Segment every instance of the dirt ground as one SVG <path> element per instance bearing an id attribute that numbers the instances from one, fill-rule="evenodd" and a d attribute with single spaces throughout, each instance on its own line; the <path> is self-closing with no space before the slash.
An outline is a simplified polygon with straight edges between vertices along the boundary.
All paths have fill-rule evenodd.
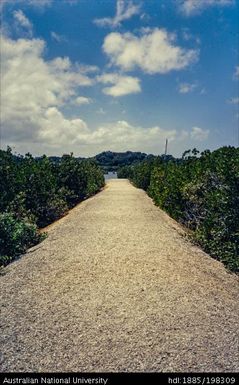
<path id="1" fill-rule="evenodd" d="M 210 257 L 188 241 L 179 225 L 153 204 L 150 198 L 141 190 L 135 188 L 126 180 L 110 180 L 103 191 L 77 206 L 66 217 L 49 227 L 49 237 L 6 268 L 4 275 L 0 277 L 1 306 L 1 358 L 0 371 L 25 371 L 48 372 L 53 371 L 104 372 L 213 371 L 239 371 L 238 342 L 238 277 L 226 271 L 223 265 Z"/>

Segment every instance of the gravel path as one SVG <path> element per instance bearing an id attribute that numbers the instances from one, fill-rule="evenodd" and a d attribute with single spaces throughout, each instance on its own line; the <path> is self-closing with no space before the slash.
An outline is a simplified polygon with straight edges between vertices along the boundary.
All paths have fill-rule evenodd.
<path id="1" fill-rule="evenodd" d="M 237 276 L 228 273 L 223 266 L 186 240 L 179 225 L 153 204 L 143 191 L 135 188 L 126 180 L 111 180 L 102 192 L 77 206 L 67 216 L 50 227 L 48 238 L 17 261 L 7 267 L 5 275 L 0 277 L 0 289 L 2 296 L 1 327 L 0 343 L 2 348 L 1 371 L 114 371 L 235 371 L 239 369 L 237 324 L 238 307 L 237 303 L 238 287 Z"/>

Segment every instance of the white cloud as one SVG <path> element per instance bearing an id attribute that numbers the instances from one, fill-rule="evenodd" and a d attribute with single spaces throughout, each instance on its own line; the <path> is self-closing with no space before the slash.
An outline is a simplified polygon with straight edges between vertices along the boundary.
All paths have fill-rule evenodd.
<path id="1" fill-rule="evenodd" d="M 29 19 L 26 16 L 23 12 L 22 10 L 16 10 L 18 11 L 14 11 L 13 14 L 14 20 L 15 18 L 17 28 L 21 27 L 21 31 L 26 32 L 31 38 L 33 30 L 33 26 Z"/>
<path id="2" fill-rule="evenodd" d="M 79 116 L 72 118 L 62 113 L 62 108 L 70 103 L 74 103 L 77 99 L 82 103 L 84 97 L 79 95 L 79 90 L 84 86 L 89 86 L 95 83 L 86 75 L 87 66 L 83 67 L 85 72 L 80 71 L 81 66 L 72 64 L 68 57 L 62 58 L 58 57 L 50 61 L 46 61 L 43 56 L 45 45 L 44 41 L 39 39 L 23 39 L 13 40 L 2 37 L 2 84 L 1 103 L 2 113 L 1 117 L 3 140 L 3 144 L 12 146 L 17 151 L 24 153 L 29 151 L 39 155 L 43 153 L 56 155 L 73 151 L 78 155 L 92 155 L 101 151 L 110 149 L 116 151 L 133 150 L 157 153 L 163 152 L 165 138 L 169 139 L 170 151 L 180 152 L 189 147 L 190 140 L 194 143 L 203 140 L 207 137 L 208 131 L 194 127 L 191 131 L 177 131 L 173 129 L 164 129 L 157 125 L 150 127 L 143 127 L 136 124 L 131 124 L 124 120 L 89 127 L 87 123 Z M 104 78 L 105 84 L 109 81 L 116 86 L 114 74 L 104 74 L 110 75 L 111 79 Z"/>
<path id="3" fill-rule="evenodd" d="M 32 23 L 30 21 L 23 12 L 22 10 L 17 10 L 19 11 L 14 11 L 13 13 L 14 17 L 22 27 L 26 28 L 31 30 L 32 28 Z"/>
<path id="4" fill-rule="evenodd" d="M 92 65 L 78 65 L 78 67 L 82 74 L 87 74 L 94 73 L 99 71 L 99 67 Z"/>
<path id="5" fill-rule="evenodd" d="M 200 141 L 204 141 L 208 138 L 209 134 L 209 130 L 205 130 L 199 127 L 193 127 L 191 130 L 191 131 L 190 135 L 193 140 Z"/>
<path id="6" fill-rule="evenodd" d="M 189 136 L 189 132 L 178 132 L 175 130 L 165 130 L 158 126 L 152 127 L 143 127 L 131 124 L 124 120 L 114 121 L 100 125 L 93 130 L 89 128 L 85 122 L 81 119 L 66 119 L 60 111 L 54 107 L 47 109 L 41 123 L 43 127 L 38 132 L 37 140 L 44 144 L 44 149 L 46 148 L 55 154 L 60 148 L 62 151 L 77 149 L 83 155 L 89 155 L 98 153 L 102 151 L 110 149 L 114 151 L 123 151 L 128 150 L 158 153 L 163 152 L 165 141 L 167 137 L 171 147 L 171 150 L 175 145 L 178 149 L 179 142 L 183 143 Z"/>
<path id="7" fill-rule="evenodd" d="M 140 5 L 135 5 L 132 1 L 124 0 L 117 0 L 116 11 L 116 15 L 112 18 L 108 18 L 96 19 L 94 20 L 95 24 L 96 24 L 101 27 L 109 26 L 114 28 L 120 26 L 120 25 L 124 20 L 128 20 L 129 19 L 133 16 L 140 13 Z"/>
<path id="8" fill-rule="evenodd" d="M 69 70 L 71 67 L 71 62 L 69 58 L 67 57 L 57 57 L 50 62 L 52 67 L 57 70 L 64 71 Z"/>
<path id="9" fill-rule="evenodd" d="M 135 148 L 141 146 L 147 142 L 154 143 L 156 139 L 159 140 L 168 137 L 172 139 L 176 136 L 176 130 L 164 130 L 157 126 L 150 128 L 146 128 L 134 126 L 127 122 L 128 121 L 118 121 L 114 123 L 107 124 L 99 127 L 95 134 L 95 138 L 100 142 L 107 143 L 122 143 L 125 145 L 132 143 Z"/>
<path id="10" fill-rule="evenodd" d="M 166 73 L 172 70 L 179 70 L 184 68 L 198 59 L 198 50 L 193 49 L 189 50 L 180 47 L 175 44 L 175 35 L 168 33 L 165 29 L 153 29 L 155 30 L 144 29 L 142 37 L 138 37 L 130 33 L 121 34 L 119 33 L 111 33 L 107 35 L 104 41 L 103 48 L 104 52 L 109 56 L 111 63 L 120 67 L 124 70 L 132 70 L 138 67 L 147 73 L 151 74 L 158 73 Z"/>
<path id="11" fill-rule="evenodd" d="M 193 15 L 200 13 L 206 9 L 211 7 L 220 6 L 230 6 L 235 4 L 235 0 L 183 0 L 179 2 L 179 4 L 180 8 L 183 13 L 188 16 Z"/>
<path id="12" fill-rule="evenodd" d="M 143 127 L 138 125 L 134 125 L 125 120 L 121 120 L 113 122 L 101 124 L 94 130 L 92 130 L 85 128 L 82 132 L 81 136 L 77 138 L 77 144 L 81 145 L 82 152 L 85 145 L 85 149 L 94 153 L 98 153 L 105 150 L 122 151 L 130 150 L 151 153 L 163 153 L 166 139 L 167 138 L 169 142 L 169 150 L 180 155 L 185 149 L 194 146 L 198 146 L 199 142 L 206 140 L 209 132 L 205 133 L 205 130 L 197 131 L 197 136 L 194 129 L 187 131 L 177 131 L 174 129 L 164 129 L 159 126 L 147 127 Z"/>
<path id="13" fill-rule="evenodd" d="M 194 83 L 190 84 L 191 83 L 183 83 L 179 84 L 179 93 L 184 94 L 186 94 L 191 92 L 198 86 Z"/>
<path id="14" fill-rule="evenodd" d="M 41 128 L 38 132 L 38 140 L 41 140 L 46 143 L 57 147 L 65 144 L 66 143 L 70 143 L 71 145 L 78 144 L 83 144 L 87 143 L 88 138 L 89 134 L 89 130 L 86 123 L 80 118 L 74 119 L 66 119 L 60 111 L 55 107 L 49 107 L 46 111 L 41 121 Z"/>
<path id="15" fill-rule="evenodd" d="M 51 36 L 52 40 L 53 40 L 59 43 L 64 42 L 66 42 L 67 41 L 65 37 L 56 33 L 57 32 L 51 31 Z"/>
<path id="16" fill-rule="evenodd" d="M 2 109 L 1 120 L 3 133 L 6 141 L 26 142 L 39 140 L 43 138 L 50 138 L 49 130 L 59 130 L 59 138 L 63 137 L 62 130 L 68 130 L 69 138 L 69 144 L 76 129 L 82 129 L 83 123 L 80 119 L 72 120 L 64 118 L 59 109 L 60 108 L 77 96 L 78 87 L 92 85 L 92 80 L 86 75 L 81 73 L 77 67 L 72 64 L 69 58 L 62 58 L 58 57 L 51 61 L 45 61 L 43 55 L 45 44 L 43 40 L 37 39 L 23 39 L 13 40 L 2 37 L 1 45 L 2 55 L 2 72 L 1 76 L 2 84 L 1 103 Z M 57 122 L 60 126 L 55 126 Z"/>
<path id="17" fill-rule="evenodd" d="M 112 86 L 103 88 L 103 92 L 107 95 L 114 96 L 112 97 L 117 97 L 126 95 L 134 93 L 138 93 L 141 92 L 140 80 L 138 78 L 129 76 L 122 76 L 117 74 L 111 73 L 107 73 L 109 74 L 104 74 L 100 76 L 97 77 L 98 81 L 104 84 L 113 84 Z"/>
<path id="18" fill-rule="evenodd" d="M 92 99 L 86 97 L 80 96 L 75 99 L 75 104 L 79 105 L 90 104 L 92 101 Z"/>

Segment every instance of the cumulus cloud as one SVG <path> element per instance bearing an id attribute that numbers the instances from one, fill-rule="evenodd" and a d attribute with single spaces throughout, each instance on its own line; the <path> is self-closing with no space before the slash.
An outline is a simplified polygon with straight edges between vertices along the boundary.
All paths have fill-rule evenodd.
<path id="1" fill-rule="evenodd" d="M 193 140 L 200 141 L 204 141 L 208 138 L 209 134 L 209 130 L 206 130 L 199 127 L 193 127 L 191 131 L 190 135 Z"/>
<path id="2" fill-rule="evenodd" d="M 211 7 L 220 6 L 230 6 L 235 4 L 235 0 L 183 0 L 179 2 L 179 4 L 180 8 L 183 13 L 188 16 L 193 15 L 200 13 L 206 9 Z"/>
<path id="3" fill-rule="evenodd" d="M 104 74 L 100 76 L 98 76 L 98 81 L 104 84 L 112 84 L 112 86 L 103 88 L 103 92 L 107 95 L 114 96 L 112 97 L 117 97 L 126 95 L 134 93 L 138 93 L 141 92 L 140 80 L 138 78 L 130 76 L 122 76 L 117 74 L 111 73 L 107 73 L 109 74 Z"/>
<path id="4" fill-rule="evenodd" d="M 177 136 L 176 130 L 164 130 L 158 126 L 152 127 L 144 127 L 133 125 L 125 120 L 121 120 L 119 121 L 102 124 L 93 131 L 89 132 L 87 142 L 90 147 L 93 146 L 97 152 L 109 149 L 116 151 L 124 151 L 129 149 L 139 151 L 154 152 L 163 150 L 166 137 L 173 141 Z"/>
<path id="5" fill-rule="evenodd" d="M 186 148 L 190 148 L 190 146 L 198 146 L 198 143 L 206 140 L 209 132 L 205 130 L 192 128 L 192 130 L 184 130 L 178 131 L 174 129 L 164 129 L 158 125 L 150 127 L 144 127 L 132 124 L 125 120 L 120 120 L 99 125 L 95 130 L 86 130 L 82 136 L 79 142 L 88 146 L 88 152 L 90 148 L 95 153 L 110 149 L 114 151 L 124 151 L 128 150 L 139 151 L 150 153 L 163 153 L 166 139 L 167 137 L 169 144 L 169 150 L 180 155 L 184 150 Z"/>
<path id="6" fill-rule="evenodd" d="M 32 152 L 36 148 L 40 155 L 43 151 L 50 154 L 57 154 L 65 152 L 77 151 L 77 153 L 86 156 L 93 155 L 102 151 L 110 149 L 114 151 L 124 151 L 129 150 L 138 151 L 142 151 L 150 153 L 162 153 L 163 151 L 166 138 L 168 138 L 172 150 L 174 144 L 178 148 L 180 142 L 189 137 L 189 133 L 186 134 L 182 132 L 179 133 L 175 130 L 165 130 L 158 126 L 152 127 L 144 127 L 131 124 L 125 120 L 113 121 L 109 123 L 101 124 L 93 130 L 87 126 L 86 122 L 79 118 L 75 119 L 66 119 L 62 113 L 55 107 L 49 107 L 41 117 L 41 129 L 38 129 L 37 134 L 20 142 L 18 134 L 17 149 L 24 151 L 29 151 L 29 145 Z"/>
<path id="7" fill-rule="evenodd" d="M 178 151 L 190 146 L 184 141 L 203 141 L 207 136 L 209 132 L 196 127 L 189 131 L 178 132 L 173 129 L 163 129 L 158 125 L 151 127 L 144 127 L 130 123 L 124 120 L 104 124 L 100 124 L 95 127 L 90 127 L 79 115 L 73 118 L 63 114 L 63 107 L 70 103 L 87 104 L 89 99 L 79 95 L 79 90 L 83 87 L 95 84 L 93 80 L 87 76 L 87 66 L 74 65 L 67 57 L 57 57 L 50 61 L 44 59 L 45 42 L 40 39 L 22 39 L 14 40 L 2 37 L 2 84 L 1 103 L 2 113 L 1 118 L 3 138 L 3 144 L 12 146 L 18 151 L 24 153 L 29 151 L 39 155 L 43 153 L 52 154 L 60 154 L 73 151 L 77 154 L 88 156 L 104 150 L 111 149 L 117 151 L 134 150 L 158 153 L 163 152 L 165 138 L 169 138 L 170 150 Z M 103 84 L 113 84 L 112 87 L 119 85 L 121 80 L 121 75 L 109 74 L 103 74 L 101 80 Z M 93 68 L 89 68 L 90 73 Z"/>
<path id="8" fill-rule="evenodd" d="M 68 58 L 56 58 L 50 61 L 44 60 L 43 55 L 45 44 L 43 40 L 37 39 L 24 39 L 12 40 L 2 36 L 2 64 L 2 72 L 1 76 L 2 84 L 1 102 L 2 110 L 1 120 L 5 141 L 27 141 L 36 140 L 44 138 L 50 138 L 49 130 L 51 126 L 53 131 L 63 129 L 68 131 L 70 141 L 73 136 L 71 132 L 75 133 L 76 127 L 80 130 L 84 126 L 81 120 L 71 120 L 67 121 L 61 113 L 59 109 L 74 98 L 76 98 L 78 91 L 78 87 L 89 86 L 94 82 L 85 74 L 80 72 L 77 66 L 74 66 Z"/>
<path id="9" fill-rule="evenodd" d="M 142 36 L 138 37 L 131 33 L 122 34 L 113 32 L 106 36 L 103 46 L 103 49 L 110 59 L 111 63 L 120 67 L 124 70 L 132 70 L 138 67 L 149 74 L 160 73 L 164 74 L 173 70 L 181 70 L 197 60 L 199 51 L 194 49 L 185 49 L 180 47 L 175 44 L 175 35 L 169 33 L 165 30 L 156 28 L 157 29 L 145 29 Z"/>
<path id="10" fill-rule="evenodd" d="M 92 99 L 86 97 L 80 96 L 75 99 L 75 104 L 80 105 L 90 104 L 92 101 Z"/>
<path id="11" fill-rule="evenodd" d="M 94 23 L 99 26 L 102 27 L 108 26 L 113 28 L 116 27 L 120 26 L 120 25 L 124 20 L 128 20 L 129 19 L 133 16 L 140 13 L 140 5 L 136 5 L 131 1 L 121 0 L 117 0 L 116 11 L 116 15 L 112 18 L 108 18 L 96 19 L 95 18 Z"/>
<path id="12" fill-rule="evenodd" d="M 86 123 L 80 118 L 74 119 L 66 119 L 62 113 L 55 107 L 51 107 L 46 110 L 41 122 L 41 128 L 38 133 L 38 139 L 49 144 L 57 146 L 62 145 L 65 143 L 70 143 L 71 145 L 83 143 L 86 143 L 89 135 L 89 130 Z"/>
<path id="13" fill-rule="evenodd" d="M 198 86 L 194 83 L 190 84 L 191 83 L 183 83 L 179 84 L 179 89 L 178 87 L 179 93 L 184 94 L 186 94 L 191 92 Z"/>

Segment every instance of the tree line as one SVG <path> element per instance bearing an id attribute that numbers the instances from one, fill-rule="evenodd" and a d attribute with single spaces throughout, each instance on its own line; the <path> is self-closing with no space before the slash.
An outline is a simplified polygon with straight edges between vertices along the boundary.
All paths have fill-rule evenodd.
<path id="1" fill-rule="evenodd" d="M 211 152 L 207 150 L 200 154 L 196 149 L 186 151 L 180 159 L 172 159 L 166 160 L 162 157 L 146 160 L 134 165 L 122 167 L 118 172 L 118 178 L 129 178 L 135 186 L 144 189 L 156 204 L 168 213 L 172 217 L 190 229 L 194 240 L 208 253 L 213 257 L 222 262 L 231 270 L 237 272 L 239 271 L 239 148 L 229 147 L 223 147 Z"/>
<path id="2" fill-rule="evenodd" d="M 44 227 L 63 216 L 72 208 L 81 201 L 93 195 L 101 189 L 104 185 L 104 176 L 100 167 L 93 160 L 81 160 L 74 158 L 73 154 L 69 155 L 63 155 L 59 162 L 54 162 L 45 155 L 39 158 L 35 158 L 29 153 L 24 156 L 16 156 L 12 154 L 12 150 L 9 147 L 6 151 L 0 150 L 0 261 L 0 265 L 5 265 L 22 253 L 29 247 L 34 245 L 43 239 L 45 235 L 40 233 L 39 229 Z"/>
<path id="3" fill-rule="evenodd" d="M 89 159 L 96 162 L 106 173 L 110 171 L 117 171 L 118 168 L 123 166 L 128 165 L 139 162 L 140 161 L 151 158 L 154 158 L 155 156 L 151 154 L 149 155 L 145 153 L 128 151 L 124 152 L 120 152 L 104 151 L 90 158 L 87 158 Z M 55 163 L 59 163 L 61 161 L 61 157 L 55 156 L 50 156 L 49 159 Z M 75 159 L 82 160 L 86 159 L 86 158 L 79 157 Z"/>

